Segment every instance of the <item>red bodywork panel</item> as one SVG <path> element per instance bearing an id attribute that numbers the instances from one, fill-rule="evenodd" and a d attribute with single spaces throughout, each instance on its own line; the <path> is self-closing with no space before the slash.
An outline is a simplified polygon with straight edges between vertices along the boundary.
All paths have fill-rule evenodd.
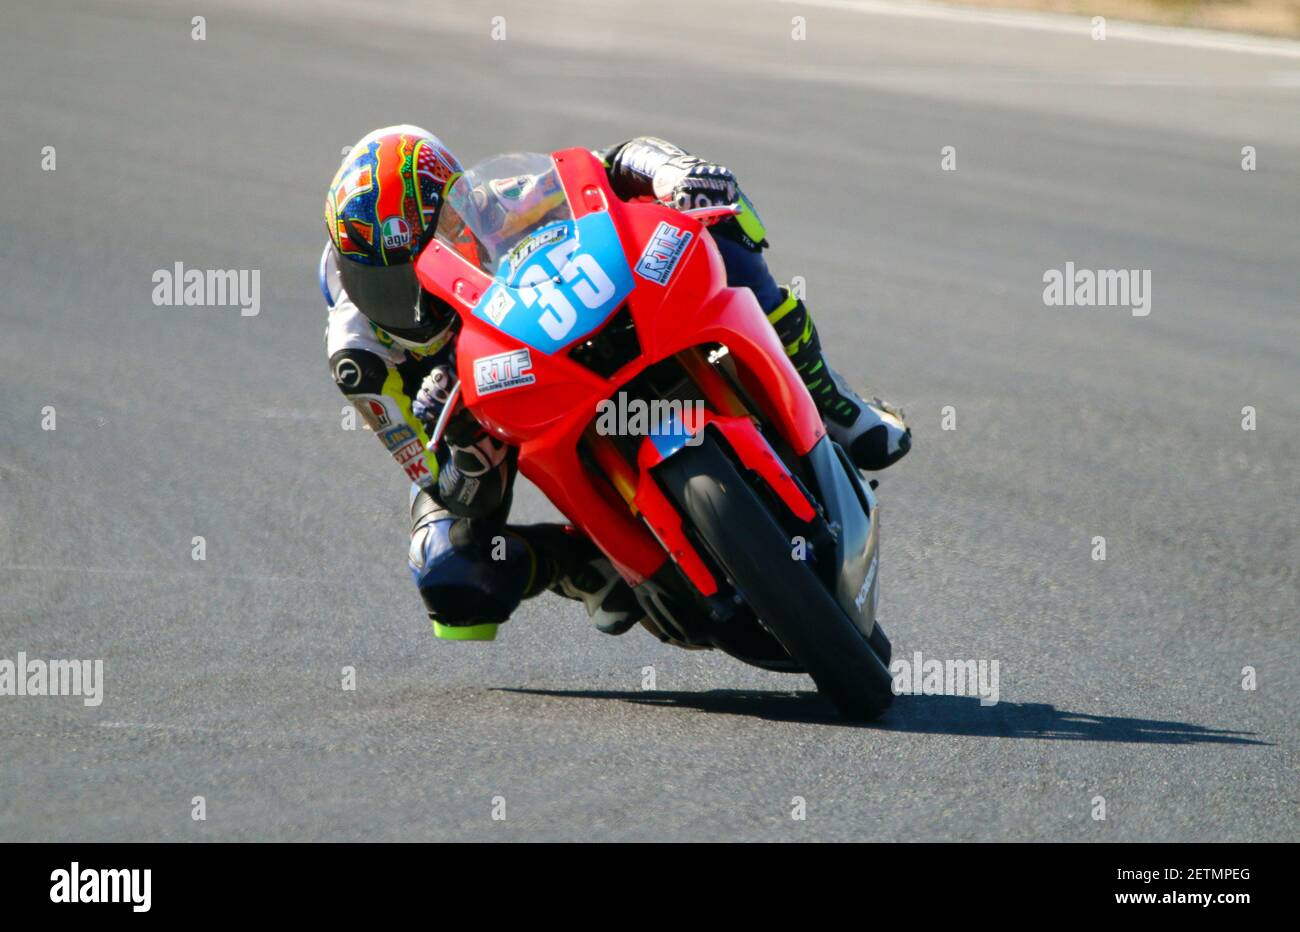
<path id="1" fill-rule="evenodd" d="M 577 455 L 583 432 L 596 416 L 597 406 L 648 366 L 695 346 L 712 343 L 726 344 L 743 375 L 746 389 L 798 456 L 806 454 L 825 433 L 821 417 L 750 290 L 726 287 L 724 266 L 716 247 L 700 222 L 657 203 L 620 202 L 609 188 L 604 166 L 588 150 L 577 148 L 554 153 L 553 159 L 575 218 L 607 210 L 621 239 L 629 267 L 634 268 L 661 221 L 692 233 L 691 240 L 664 286 L 633 272 L 635 287 L 626 300 L 643 354 L 606 379 L 569 358 L 569 346 L 553 353 L 531 352 L 533 383 L 480 397 L 474 375 L 474 360 L 523 348 L 525 344 L 471 313 L 493 280 L 448 246 L 434 239 L 420 254 L 415 269 L 424 288 L 450 302 L 461 311 L 462 329 L 457 341 L 457 365 L 463 401 L 484 426 L 518 449 L 520 469 L 572 523 L 584 530 L 633 585 L 661 568 L 669 552 L 700 591 L 709 596 L 718 587 L 681 530 L 681 519 L 641 462 L 634 501 L 644 523 L 604 478 L 594 476 Z M 761 474 L 797 516 L 810 520 L 813 510 L 763 437 L 748 419 L 709 414 L 705 419 L 722 432 L 743 464 Z M 574 343 L 595 337 L 594 332 L 575 339 Z"/>

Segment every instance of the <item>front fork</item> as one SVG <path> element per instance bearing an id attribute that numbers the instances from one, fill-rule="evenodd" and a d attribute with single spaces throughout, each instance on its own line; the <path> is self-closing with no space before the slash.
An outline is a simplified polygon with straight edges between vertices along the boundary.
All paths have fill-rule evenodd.
<path id="1" fill-rule="evenodd" d="M 675 446 L 658 444 L 654 435 L 644 438 L 639 446 L 636 465 L 629 463 L 610 438 L 600 435 L 592 424 L 584 437 L 593 457 L 633 512 L 641 518 L 701 595 L 712 596 L 718 593 L 718 582 L 686 533 L 679 513 L 653 478 L 652 469 L 686 443 L 683 438 Z M 744 401 L 697 347 L 678 353 L 676 358 L 703 393 L 708 406 L 700 424 L 680 425 L 684 433 L 688 427 L 693 435 L 712 424 L 744 467 L 756 473 L 800 521 L 811 522 L 817 514 L 814 505 L 759 430 Z"/>
<path id="2" fill-rule="evenodd" d="M 674 356 L 702 392 L 706 402 L 712 409 L 729 417 L 752 417 L 745 403 L 730 384 L 708 360 L 703 351 L 697 347 L 691 347 Z M 584 437 L 586 445 L 596 462 L 634 513 L 638 513 L 635 501 L 639 483 L 638 471 L 622 454 L 615 443 L 608 437 L 597 433 L 594 420 L 587 428 Z"/>

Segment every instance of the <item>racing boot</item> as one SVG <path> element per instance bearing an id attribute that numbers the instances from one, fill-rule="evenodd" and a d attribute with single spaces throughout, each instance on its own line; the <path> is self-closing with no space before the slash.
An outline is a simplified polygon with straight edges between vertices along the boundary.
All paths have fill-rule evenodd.
<path id="1" fill-rule="evenodd" d="M 588 538 L 569 525 L 539 524 L 510 528 L 522 537 L 536 556 L 537 571 L 525 597 L 545 587 L 562 596 L 582 603 L 596 628 L 605 634 L 623 634 L 642 620 L 644 612 L 628 584 Z"/>
<path id="2" fill-rule="evenodd" d="M 787 354 L 811 394 L 832 438 L 844 448 L 858 468 L 864 470 L 881 470 L 899 460 L 911 449 L 911 431 L 905 424 L 902 410 L 878 398 L 868 402 L 859 397 L 843 378 L 830 367 L 822 352 L 817 332 L 806 306 L 787 289 L 783 289 L 786 299 L 767 315 L 783 344 Z"/>

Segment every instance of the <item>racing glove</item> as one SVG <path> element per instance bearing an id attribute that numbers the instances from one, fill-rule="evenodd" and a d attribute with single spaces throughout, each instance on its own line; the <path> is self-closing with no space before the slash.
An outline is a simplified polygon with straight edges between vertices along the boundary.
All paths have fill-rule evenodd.
<path id="1" fill-rule="evenodd" d="M 412 411 L 425 425 L 428 431 L 432 431 L 443 408 L 449 399 L 455 380 L 451 367 L 447 365 L 439 365 L 432 369 L 424 378 L 412 402 Z"/>
<path id="2" fill-rule="evenodd" d="M 497 509 L 509 494 L 515 466 L 515 456 L 511 448 L 487 432 L 473 417 L 468 410 L 461 410 L 451 417 L 443 436 L 448 456 L 438 475 L 438 496 L 444 506 L 455 515 L 470 518 L 485 517 Z"/>
<path id="3" fill-rule="evenodd" d="M 621 199 L 653 198 L 682 210 L 692 208 L 742 203 L 742 214 L 716 225 L 713 231 L 732 237 L 755 251 L 766 246 L 766 231 L 752 205 L 741 190 L 733 173 L 722 165 L 691 155 L 675 145 L 657 137 L 643 136 L 597 152 L 605 165 L 611 185 Z"/>
<path id="4" fill-rule="evenodd" d="M 737 200 L 739 190 L 735 176 L 724 166 L 695 159 L 696 164 L 691 165 L 679 173 L 664 171 L 664 185 L 672 181 L 672 187 L 663 198 L 678 210 L 731 205 Z M 656 176 L 656 188 L 660 188 L 660 179 Z M 675 182 L 672 174 L 678 175 Z"/>

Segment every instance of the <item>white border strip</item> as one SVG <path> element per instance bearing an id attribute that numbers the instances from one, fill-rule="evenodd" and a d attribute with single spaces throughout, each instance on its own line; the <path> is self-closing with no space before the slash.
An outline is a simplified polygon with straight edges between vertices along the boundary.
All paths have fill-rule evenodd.
<path id="1" fill-rule="evenodd" d="M 875 15 L 938 20 L 971 24 L 990 25 L 1084 36 L 1091 36 L 1092 18 L 1074 15 L 1026 11 L 986 10 L 951 6 L 919 0 L 778 0 L 788 5 L 830 8 Z M 1300 42 L 1287 39 L 1254 36 L 1230 32 L 1145 24 L 1106 18 L 1106 40 L 1117 39 L 1173 46 L 1293 58 L 1300 58 Z"/>

